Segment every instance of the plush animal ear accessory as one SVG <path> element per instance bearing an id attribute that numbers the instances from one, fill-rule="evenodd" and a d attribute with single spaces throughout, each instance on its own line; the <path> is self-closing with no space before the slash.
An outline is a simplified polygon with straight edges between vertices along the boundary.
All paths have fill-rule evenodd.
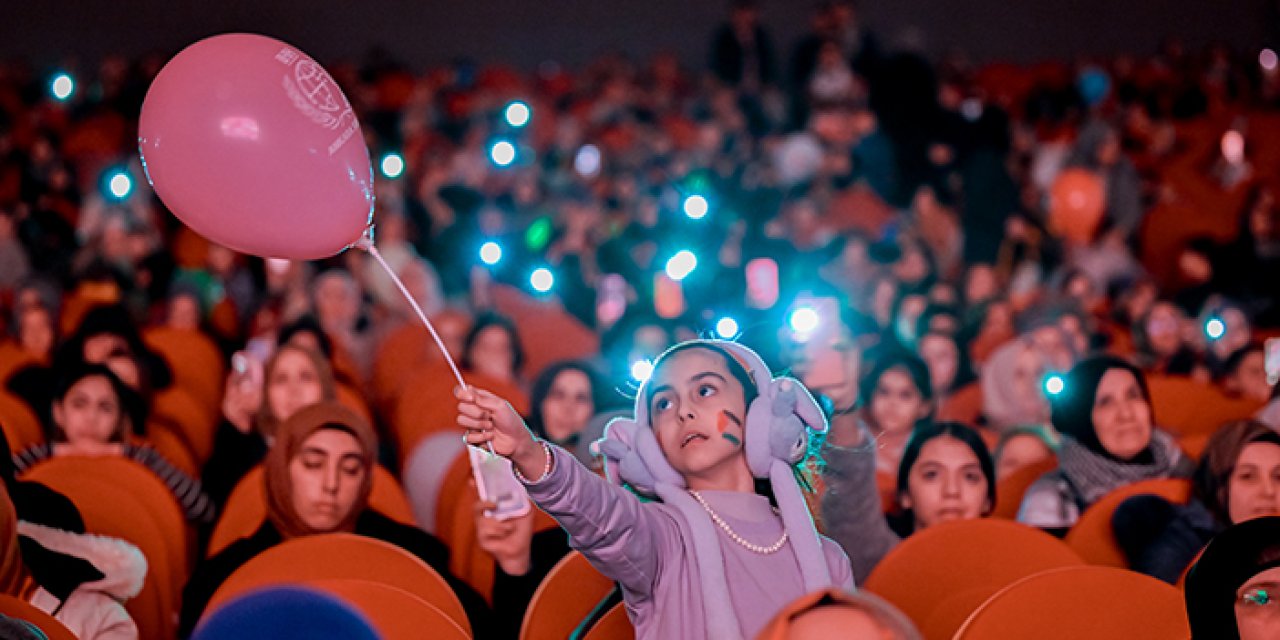
<path id="1" fill-rule="evenodd" d="M 747 409 L 743 427 L 745 459 L 753 476 L 771 483 L 790 546 L 801 568 L 806 590 L 810 592 L 834 586 L 817 531 L 791 467 L 805 457 L 810 431 L 824 433 L 828 427 L 819 405 L 799 381 L 788 377 L 773 378 L 762 359 L 753 351 L 738 343 L 716 340 L 696 341 L 729 357 L 749 373 L 758 393 Z M 604 438 L 596 443 L 597 451 L 605 457 L 605 473 L 611 481 L 629 486 L 639 494 L 657 498 L 681 511 L 693 530 L 693 543 L 700 574 L 708 638 L 743 637 L 730 598 L 717 531 L 707 514 L 688 492 L 684 479 L 665 458 L 650 424 L 646 400 L 648 380 L 638 388 L 633 419 L 617 418 L 607 426 Z M 695 348 L 684 342 L 678 349 Z"/>

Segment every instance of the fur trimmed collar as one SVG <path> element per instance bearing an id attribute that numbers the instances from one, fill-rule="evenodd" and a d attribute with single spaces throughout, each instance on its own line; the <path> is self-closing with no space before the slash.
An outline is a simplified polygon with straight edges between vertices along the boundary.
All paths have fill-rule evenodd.
<path id="1" fill-rule="evenodd" d="M 80 583 L 79 588 L 102 592 L 122 602 L 135 596 L 142 590 L 147 570 L 147 560 L 136 546 L 121 539 L 91 534 L 78 534 L 20 520 L 17 532 L 50 552 L 84 560 L 95 568 L 101 577 Z"/>

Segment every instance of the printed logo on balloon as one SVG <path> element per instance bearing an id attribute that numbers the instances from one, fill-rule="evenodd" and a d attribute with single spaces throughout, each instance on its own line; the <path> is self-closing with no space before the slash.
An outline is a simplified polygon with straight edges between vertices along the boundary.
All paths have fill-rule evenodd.
<path id="1" fill-rule="evenodd" d="M 327 148 L 330 156 L 336 153 L 360 128 L 354 112 L 346 98 L 330 75 L 316 63 L 293 49 L 284 48 L 274 57 L 278 61 L 293 68 L 292 76 L 287 74 L 282 77 L 283 88 L 297 109 L 316 124 L 331 130 L 342 129 L 339 135 Z"/>

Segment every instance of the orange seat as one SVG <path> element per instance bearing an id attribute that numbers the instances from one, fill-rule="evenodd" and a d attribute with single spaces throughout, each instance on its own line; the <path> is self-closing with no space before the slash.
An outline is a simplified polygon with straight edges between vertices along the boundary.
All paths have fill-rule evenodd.
<path id="1" fill-rule="evenodd" d="M 983 405 L 982 391 L 979 383 L 973 382 L 958 389 L 945 398 L 938 407 L 936 419 L 940 421 L 957 421 L 971 426 L 977 424 L 982 415 Z"/>
<path id="2" fill-rule="evenodd" d="M 1199 461 L 1204 452 L 1212 433 L 1196 433 L 1177 438 L 1178 445 L 1188 457 L 1194 460 Z"/>
<path id="3" fill-rule="evenodd" d="M 969 590 L 984 590 L 987 596 L 1020 579 L 1046 569 L 1083 564 L 1081 558 L 1058 539 L 1036 529 L 1002 519 L 979 519 L 937 525 L 914 534 L 906 539 L 882 559 L 863 585 L 867 590 L 883 597 L 896 606 L 918 625 L 923 625 L 941 602 L 950 595 Z M 952 621 L 952 632 L 964 620 L 962 616 Z M 971 603 L 975 607 L 983 598 L 979 598 Z"/>
<path id="4" fill-rule="evenodd" d="M 615 584 L 592 567 L 581 553 L 573 551 L 560 560 L 541 582 L 530 601 L 524 617 L 520 633 L 521 640 L 557 640 L 569 637 L 600 601 L 612 591 Z"/>
<path id="5" fill-rule="evenodd" d="M 402 383 L 402 390 L 390 416 L 391 435 L 396 441 L 401 458 L 399 466 L 404 467 L 405 458 L 423 438 L 438 432 L 447 430 L 457 431 L 457 402 L 453 390 L 457 383 L 446 364 L 434 363 L 408 374 Z M 464 377 L 469 385 L 486 389 L 507 400 L 522 415 L 527 414 L 529 401 L 524 391 L 514 384 L 497 380 L 479 373 L 466 373 Z"/>
<path id="6" fill-rule="evenodd" d="M 1264 404 L 1254 400 L 1230 398 L 1213 386 L 1195 381 L 1188 377 L 1151 375 L 1146 379 L 1151 396 L 1156 423 L 1177 436 L 1214 432 L 1223 423 L 1233 420 L 1251 418 Z"/>
<path id="7" fill-rule="evenodd" d="M 416 640 L 422 638 L 429 638 L 441 640 L 466 640 L 471 637 L 462 627 L 436 606 L 403 589 L 374 581 L 353 579 L 307 580 L 306 585 L 338 597 L 364 615 L 383 640 Z"/>
<path id="8" fill-rule="evenodd" d="M 1082 513 L 1078 521 L 1073 525 L 1064 541 L 1089 564 L 1128 569 L 1127 559 L 1115 540 L 1112 524 L 1112 516 L 1119 505 L 1130 497 L 1147 494 L 1157 495 L 1175 503 L 1185 504 L 1190 496 L 1191 486 L 1189 481 L 1180 479 L 1156 479 L 1134 483 L 1115 490 L 1102 497 Z"/>
<path id="9" fill-rule="evenodd" d="M 495 309 L 507 317 L 520 319 L 516 323 L 517 332 L 526 354 L 523 375 L 530 377 L 536 375 L 548 365 L 559 360 L 589 358 L 599 353 L 600 343 L 598 335 L 565 310 L 559 302 L 551 298 L 535 299 L 519 289 L 506 284 L 494 283 L 489 289 Z"/>
<path id="10" fill-rule="evenodd" d="M 346 383 L 338 382 L 336 385 L 336 391 L 337 399 L 341 404 L 355 412 L 363 418 L 370 424 L 376 424 L 373 414 L 363 395 L 354 387 Z"/>
<path id="11" fill-rule="evenodd" d="M 252 535 L 265 521 L 267 513 L 263 466 L 259 465 L 248 472 L 236 485 L 227 499 L 223 511 L 211 535 L 206 556 L 211 557 L 238 539 Z M 369 500 L 370 507 L 389 518 L 405 524 L 414 525 L 412 510 L 399 484 L 387 469 L 375 465 L 371 494 Z"/>
<path id="12" fill-rule="evenodd" d="M 990 516 L 1012 520 L 1016 519 L 1023 498 L 1028 488 L 1043 475 L 1055 469 L 1058 464 L 1055 456 L 1045 460 L 1024 466 L 1015 470 L 1004 478 L 997 481 L 997 502 Z"/>
<path id="13" fill-rule="evenodd" d="M 72 500 L 83 517 L 88 532 L 124 539 L 138 547 L 147 560 L 147 570 L 143 588 L 139 594 L 125 603 L 126 608 L 136 623 L 142 638 L 168 638 L 173 636 L 179 589 L 185 578 L 171 563 L 167 543 L 156 520 L 147 510 L 147 506 L 125 487 L 84 474 L 42 473 L 41 469 L 50 463 L 42 463 L 28 471 L 26 478 L 44 483 Z M 92 459 L 79 459 L 74 462 L 87 463 Z M 67 461 L 71 458 L 61 458 L 49 462 Z"/>
<path id="14" fill-rule="evenodd" d="M 0 391 L 0 424 L 12 452 L 17 453 L 29 447 L 45 441 L 45 435 L 38 418 L 27 403 L 16 396 L 4 391 Z"/>
<path id="15" fill-rule="evenodd" d="M 12 618 L 23 620 L 35 626 L 51 640 L 77 640 L 75 635 L 56 619 L 33 605 L 12 596 L 0 593 L 0 614 Z"/>
<path id="16" fill-rule="evenodd" d="M 877 470 L 875 474 L 877 490 L 880 496 L 882 509 L 885 513 L 896 513 L 901 511 L 897 502 L 897 477 L 887 472 Z"/>
<path id="17" fill-rule="evenodd" d="M 437 349 L 425 328 L 416 323 L 403 323 L 381 340 L 375 349 L 371 378 L 372 399 L 384 416 L 389 414 L 388 409 L 394 405 L 403 381 L 410 373 L 438 360 L 443 365 L 442 357 L 436 353 Z"/>
<path id="18" fill-rule="evenodd" d="M 182 436 L 175 432 L 173 427 L 169 423 L 152 421 L 146 427 L 147 436 L 141 439 L 142 442 L 151 446 L 176 468 L 193 478 L 200 478 L 200 468 Z"/>
<path id="19" fill-rule="evenodd" d="M 7 382 L 9 377 L 14 373 L 30 364 L 36 363 L 37 359 L 21 347 L 18 343 L 11 339 L 0 340 L 0 386 Z"/>
<path id="20" fill-rule="evenodd" d="M 219 605 L 252 589 L 278 584 L 304 584 L 310 580 L 349 579 L 368 580 L 401 589 L 438 608 L 470 635 L 470 626 L 460 601 L 439 573 L 405 550 L 386 542 L 352 534 L 309 535 L 288 540 L 261 553 L 235 571 L 219 588 L 210 600 L 206 613 L 217 609 Z"/>
<path id="21" fill-rule="evenodd" d="M 955 640 L 991 640 L 1013 638 L 1035 638 L 1039 640 L 1173 640 L 1189 638 L 1190 633 L 1182 594 L 1175 588 L 1149 576 L 1108 567 L 1076 566 L 1042 572 L 1014 583 L 993 596 L 974 612 L 955 636 Z"/>
<path id="22" fill-rule="evenodd" d="M 152 405 L 153 421 L 167 424 L 174 434 L 179 436 L 200 465 L 207 461 L 212 452 L 221 409 L 212 411 L 206 407 L 189 392 L 182 388 L 174 387 L 160 392 L 153 398 Z"/>
<path id="23" fill-rule="evenodd" d="M 583 640 L 635 640 L 635 630 L 627 614 L 624 603 L 618 603 L 600 618 L 583 637 Z"/>
<path id="24" fill-rule="evenodd" d="M 187 390 L 210 412 L 217 411 L 221 405 L 225 371 L 225 361 L 222 353 L 212 339 L 200 331 L 177 329 L 166 327 L 149 327 L 142 332 L 143 341 L 167 362 L 173 374 L 175 387 Z"/>

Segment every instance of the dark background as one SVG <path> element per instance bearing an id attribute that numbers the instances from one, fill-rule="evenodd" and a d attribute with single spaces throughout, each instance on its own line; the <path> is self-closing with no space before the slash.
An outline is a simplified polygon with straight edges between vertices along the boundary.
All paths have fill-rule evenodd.
<path id="1" fill-rule="evenodd" d="M 203 0 L 79 0 L 71 2 L 4 2 L 0 12 L 0 57 L 23 56 L 39 66 L 57 65 L 70 52 L 92 61 L 108 51 L 134 55 L 157 50 L 172 52 L 204 36 L 235 30 L 254 31 L 289 41 L 320 60 L 356 59 L 377 44 L 417 68 L 462 56 L 529 67 L 549 59 L 575 66 L 605 51 L 622 51 L 641 58 L 661 50 L 675 51 L 688 65 L 703 66 L 710 32 L 726 13 L 727 0 L 262 0 Z M 977 62 L 1000 60 L 1025 63 L 1045 59 L 1070 60 L 1080 55 L 1152 52 L 1166 35 L 1178 37 L 1194 48 L 1216 39 L 1251 48 L 1277 40 L 1277 0 L 889 0 L 861 0 L 860 14 L 890 48 L 911 48 L 935 55 L 959 49 Z M 811 0 L 760 0 L 762 17 L 784 54 L 805 30 L 814 4 Z"/>

